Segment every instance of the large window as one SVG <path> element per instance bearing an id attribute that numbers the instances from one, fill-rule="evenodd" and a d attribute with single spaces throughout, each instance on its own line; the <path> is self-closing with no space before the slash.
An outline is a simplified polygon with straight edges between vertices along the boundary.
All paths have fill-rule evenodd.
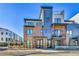
<path id="1" fill-rule="evenodd" d="M 42 26 L 42 23 L 38 23 L 40 22 L 36 23 L 36 26 Z"/>
<path id="2" fill-rule="evenodd" d="M 27 35 L 31 36 L 33 32 L 33 30 L 32 29 L 28 29 L 27 31 Z"/>
<path id="3" fill-rule="evenodd" d="M 43 32 L 45 33 L 49 33 L 51 31 L 47 29 L 44 29 Z"/>
<path id="4" fill-rule="evenodd" d="M 66 32 L 69 34 L 67 35 L 72 36 L 72 31 L 70 30 Z"/>
<path id="5" fill-rule="evenodd" d="M 50 9 L 46 10 L 44 10 L 44 26 L 51 26 L 52 20 L 52 10 Z"/>
<path id="6" fill-rule="evenodd" d="M 56 36 L 60 36 L 61 35 L 61 31 L 59 30 L 55 30 L 55 34 Z"/>
<path id="7" fill-rule="evenodd" d="M 58 36 L 62 35 L 61 34 L 61 31 L 59 29 L 58 31 Z"/>
<path id="8" fill-rule="evenodd" d="M 44 30 L 44 33 L 47 33 L 48 31 L 49 30 Z"/>
<path id="9" fill-rule="evenodd" d="M 35 25 L 34 24 L 33 22 L 27 22 L 26 25 L 31 26 Z"/>
<path id="10" fill-rule="evenodd" d="M 54 18 L 54 23 L 61 23 L 61 18 Z"/>

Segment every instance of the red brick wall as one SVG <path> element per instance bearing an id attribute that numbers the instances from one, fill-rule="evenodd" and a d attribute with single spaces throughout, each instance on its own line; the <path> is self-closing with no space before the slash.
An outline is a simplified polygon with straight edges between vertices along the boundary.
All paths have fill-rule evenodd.
<path id="1" fill-rule="evenodd" d="M 24 40 L 24 48 L 26 48 L 26 42 L 27 36 L 25 32 L 24 33 L 25 28 L 24 26 L 23 30 L 23 34 Z"/>
<path id="2" fill-rule="evenodd" d="M 33 27 L 24 27 L 24 48 L 26 48 L 27 47 L 26 42 L 28 38 L 29 38 L 31 44 L 32 44 L 33 36 L 33 35 L 30 37 L 28 37 L 27 32 L 26 34 L 26 30 L 35 28 Z M 32 46 L 31 45 L 31 47 L 32 47 Z"/>
<path id="3" fill-rule="evenodd" d="M 42 31 L 42 27 L 36 26 L 35 28 L 34 26 L 33 32 L 33 36 L 42 36 L 41 29 Z"/>
<path id="4" fill-rule="evenodd" d="M 33 35 L 30 37 L 29 38 L 32 45 L 33 42 L 32 41 L 34 36 L 42 36 L 41 29 L 42 31 L 42 27 L 37 26 L 35 27 L 24 27 L 24 30 L 32 29 L 33 31 Z M 24 31 L 24 40 L 25 44 L 24 42 L 24 46 L 26 49 L 26 41 L 28 36 Z M 31 45 L 31 47 L 32 47 L 32 46 Z"/>

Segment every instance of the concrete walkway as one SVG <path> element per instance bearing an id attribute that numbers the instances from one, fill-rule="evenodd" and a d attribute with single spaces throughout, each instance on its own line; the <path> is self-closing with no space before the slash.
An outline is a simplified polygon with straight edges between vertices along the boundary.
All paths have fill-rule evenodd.
<path id="1" fill-rule="evenodd" d="M 10 50 L 0 51 L 0 56 L 79 56 L 79 51 L 73 50 L 75 51 L 71 50 L 48 50 L 38 49 L 34 49 L 32 50 Z"/>
<path id="2" fill-rule="evenodd" d="M 4 51 L 0 51 L 0 56 L 20 56 L 29 55 L 29 54 L 41 52 L 42 51 L 32 50 L 6 50 Z"/>

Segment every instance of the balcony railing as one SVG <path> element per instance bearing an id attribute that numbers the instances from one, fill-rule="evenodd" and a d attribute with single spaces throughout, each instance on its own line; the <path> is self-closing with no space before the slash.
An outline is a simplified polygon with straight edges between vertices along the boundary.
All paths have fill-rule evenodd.
<path id="1" fill-rule="evenodd" d="M 62 11 L 54 11 L 54 14 L 64 14 L 64 13 L 63 9 Z"/>

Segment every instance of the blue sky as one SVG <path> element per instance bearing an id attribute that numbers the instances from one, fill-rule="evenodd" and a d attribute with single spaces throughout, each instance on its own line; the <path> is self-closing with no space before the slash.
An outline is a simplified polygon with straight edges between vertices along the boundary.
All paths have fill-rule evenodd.
<path id="1" fill-rule="evenodd" d="M 57 3 L 53 4 L 54 3 L 50 4 L 48 3 L 44 4 L 44 3 L 39 4 L 41 3 L 37 4 L 39 3 L 33 4 L 34 3 L 26 4 L 28 3 L 24 4 L 25 3 L 20 4 L 19 2 L 19 4 L 15 3 L 17 4 L 8 3 L 6 4 L 0 4 L 0 27 L 9 29 L 10 30 L 20 35 L 21 36 L 23 36 L 23 28 L 24 18 L 39 18 L 40 11 L 40 7 L 43 6 L 52 6 L 53 8 L 53 10 L 59 11 L 60 10 L 64 10 L 65 12 L 65 20 L 69 19 L 70 18 L 79 12 L 79 4 L 70 4 L 66 3 L 65 5 L 65 3 L 61 4 L 55 4 Z"/>

